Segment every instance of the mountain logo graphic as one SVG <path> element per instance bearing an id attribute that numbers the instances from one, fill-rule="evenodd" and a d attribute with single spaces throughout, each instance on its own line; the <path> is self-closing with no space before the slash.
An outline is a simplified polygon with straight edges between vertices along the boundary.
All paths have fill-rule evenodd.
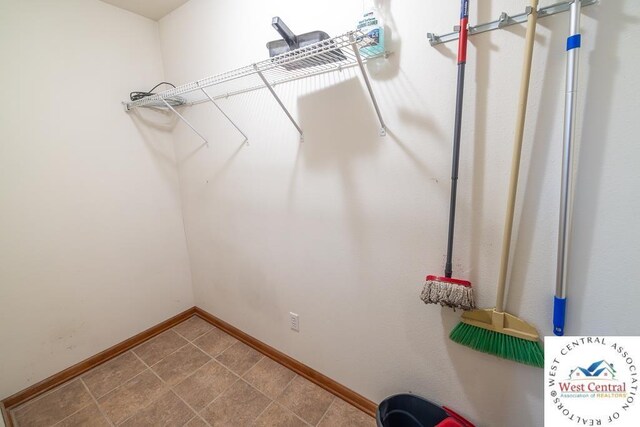
<path id="1" fill-rule="evenodd" d="M 602 360 L 591 363 L 587 368 L 579 367 L 579 366 L 571 370 L 569 374 L 569 380 L 591 380 L 595 379 L 602 380 L 614 380 L 616 375 L 616 371 L 613 366 L 613 364 Z"/>

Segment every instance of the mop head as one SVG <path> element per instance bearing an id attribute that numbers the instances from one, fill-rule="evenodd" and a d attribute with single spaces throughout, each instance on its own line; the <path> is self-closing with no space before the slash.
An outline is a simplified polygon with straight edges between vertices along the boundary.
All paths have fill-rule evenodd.
<path id="1" fill-rule="evenodd" d="M 443 306 L 447 306 L 453 308 L 459 308 L 463 310 L 471 310 L 475 308 L 475 302 L 473 296 L 473 291 L 470 282 L 458 279 L 428 275 L 421 294 L 421 299 L 427 304 L 439 304 Z"/>
<path id="2" fill-rule="evenodd" d="M 502 318 L 502 327 L 496 327 L 495 320 L 487 322 L 474 320 L 483 317 L 490 316 L 494 310 L 480 310 L 464 313 L 462 321 L 450 332 L 450 340 L 478 351 L 494 355 L 506 359 L 540 368 L 544 368 L 544 354 L 535 328 L 518 318 L 507 313 L 498 313 Z M 464 318 L 470 313 L 469 319 Z M 473 325 L 465 322 L 477 323 Z"/>

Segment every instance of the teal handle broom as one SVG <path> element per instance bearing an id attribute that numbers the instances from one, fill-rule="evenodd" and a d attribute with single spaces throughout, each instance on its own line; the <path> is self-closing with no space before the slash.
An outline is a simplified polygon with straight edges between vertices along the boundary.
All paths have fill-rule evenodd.
<path id="1" fill-rule="evenodd" d="M 519 318 L 504 311 L 504 300 L 508 268 L 520 162 L 521 156 L 527 103 L 537 19 L 538 0 L 530 0 L 531 12 L 528 16 L 524 60 L 521 82 L 509 188 L 509 193 L 505 218 L 502 246 L 501 261 L 495 308 L 467 311 L 462 314 L 461 322 L 452 330 L 450 337 L 453 341 L 477 350 L 522 363 L 542 368 L 544 364 L 543 353 L 536 328 Z"/>

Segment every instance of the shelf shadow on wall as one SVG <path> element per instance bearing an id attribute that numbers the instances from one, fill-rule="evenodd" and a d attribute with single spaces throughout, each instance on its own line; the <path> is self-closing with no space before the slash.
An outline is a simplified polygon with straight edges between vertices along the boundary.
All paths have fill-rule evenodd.
<path id="1" fill-rule="evenodd" d="M 176 162 L 173 153 L 173 148 L 169 143 L 169 149 L 167 153 L 166 147 L 163 148 L 158 142 L 156 136 L 159 133 L 166 135 L 167 141 L 171 142 L 171 132 L 177 122 L 177 118 L 171 112 L 167 112 L 159 109 L 153 109 L 135 108 L 127 113 L 130 117 L 139 134 L 151 152 L 175 168 Z"/>
<path id="2" fill-rule="evenodd" d="M 367 213 L 361 195 L 360 183 L 356 176 L 356 166 L 364 159 L 374 157 L 385 140 L 377 135 L 379 125 L 369 97 L 360 79 L 350 78 L 298 98 L 298 116 L 305 133 L 305 141 L 300 147 L 299 157 L 302 161 L 302 166 L 307 174 L 325 174 L 327 179 L 323 186 L 323 199 L 330 201 L 341 194 L 345 211 L 342 216 L 347 220 L 347 229 L 351 230 L 354 243 L 361 257 L 361 268 L 365 268 L 367 255 L 369 251 L 366 233 Z M 332 185 L 336 171 L 341 180 L 339 185 Z"/>

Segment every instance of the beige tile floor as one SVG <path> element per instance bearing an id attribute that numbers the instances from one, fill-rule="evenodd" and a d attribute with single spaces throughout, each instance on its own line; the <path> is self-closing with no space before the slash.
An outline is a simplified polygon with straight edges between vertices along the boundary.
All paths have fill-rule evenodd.
<path id="1" fill-rule="evenodd" d="M 356 427 L 377 425 L 374 419 L 300 376 L 199 318 L 194 316 L 173 328 L 106 363 L 11 411 L 15 426 L 60 427 L 83 426 L 282 426 Z"/>

